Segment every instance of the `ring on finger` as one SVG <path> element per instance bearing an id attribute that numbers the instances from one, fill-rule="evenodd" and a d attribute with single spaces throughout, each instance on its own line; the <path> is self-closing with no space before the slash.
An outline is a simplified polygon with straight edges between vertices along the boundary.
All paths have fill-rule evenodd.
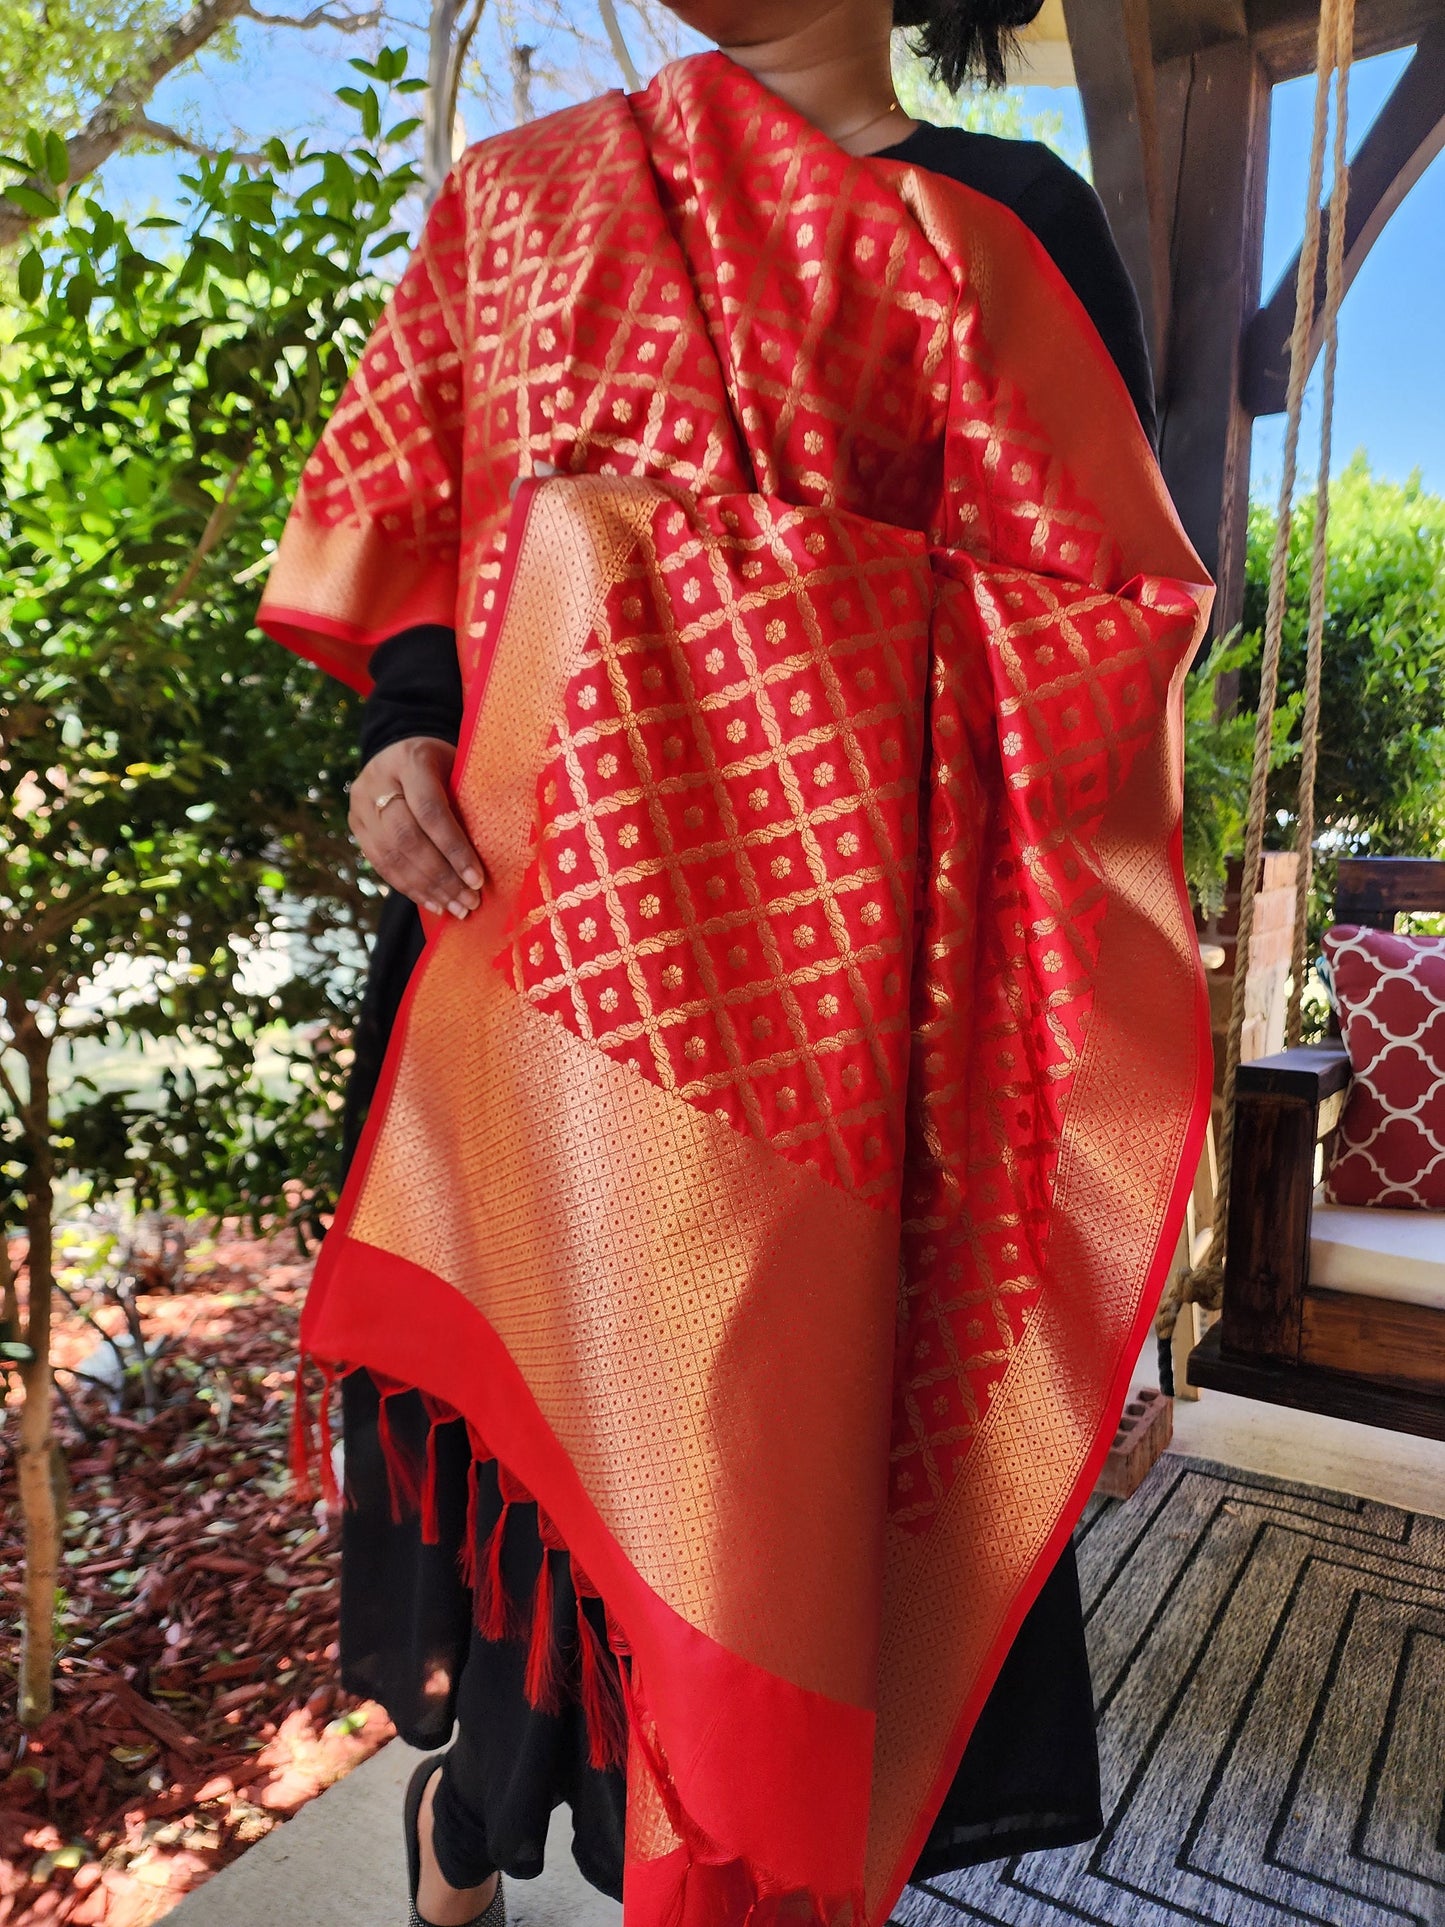
<path id="1" fill-rule="evenodd" d="M 401 798 L 403 792 L 394 789 L 383 793 L 375 799 L 374 810 L 378 816 L 392 803 Z"/>

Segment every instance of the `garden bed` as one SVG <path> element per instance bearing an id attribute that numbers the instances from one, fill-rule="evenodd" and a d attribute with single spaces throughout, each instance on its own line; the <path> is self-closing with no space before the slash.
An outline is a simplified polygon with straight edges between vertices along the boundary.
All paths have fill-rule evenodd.
<path id="1" fill-rule="evenodd" d="M 156 1416 L 109 1415 L 95 1393 L 75 1394 L 76 1409 L 94 1435 L 86 1441 L 62 1407 L 56 1412 L 70 1478 L 54 1712 L 28 1735 L 15 1722 L 14 1684 L 22 1545 L 8 1414 L 0 1481 L 0 1665 L 6 1677 L 0 1720 L 0 1927 L 48 1921 L 143 1927 L 383 1743 L 393 1731 L 380 1708 L 342 1696 L 335 1687 L 338 1539 L 334 1523 L 291 1491 L 286 1465 L 297 1322 L 309 1270 L 288 1242 L 230 1238 L 194 1253 L 176 1287 L 136 1299 L 148 1340 L 171 1333 L 174 1344 L 157 1367 Z M 96 1331 L 58 1301 L 55 1362 L 74 1367 L 96 1349 Z M 109 1331 L 120 1332 L 118 1310 L 98 1314 Z"/>

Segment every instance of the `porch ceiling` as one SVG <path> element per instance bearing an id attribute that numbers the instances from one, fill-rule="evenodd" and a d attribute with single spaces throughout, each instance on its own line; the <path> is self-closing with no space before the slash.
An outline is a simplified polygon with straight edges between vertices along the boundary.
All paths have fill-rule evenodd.
<path id="1" fill-rule="evenodd" d="M 1148 0 L 1148 17 L 1154 62 L 1158 65 L 1230 41 L 1252 38 L 1274 81 L 1284 80 L 1313 71 L 1319 0 Z M 1445 20 L 1445 0 L 1358 0 L 1356 15 L 1356 58 L 1363 58 L 1415 43 L 1430 26 Z M 1021 84 L 1061 87 L 1077 84 L 1062 0 L 1046 0 L 1038 18 L 1019 36 L 1020 48 L 1012 76 Z"/>

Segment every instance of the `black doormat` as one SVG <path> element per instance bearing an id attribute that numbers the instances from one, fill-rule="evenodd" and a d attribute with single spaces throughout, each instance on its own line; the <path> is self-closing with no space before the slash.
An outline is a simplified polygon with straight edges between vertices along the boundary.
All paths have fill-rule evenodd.
<path id="1" fill-rule="evenodd" d="M 906 1890 L 894 1918 L 908 1927 L 961 1927 L 964 1921 L 1008 1927 L 1154 1927 L 1179 1920 L 1231 1927 L 1445 1927 L 1445 1520 L 1167 1454 L 1128 1503 L 1094 1502 L 1079 1529 L 1078 1547 L 1099 1721 L 1107 1825 L 1099 1838 L 1080 1847 L 998 1861 Z"/>

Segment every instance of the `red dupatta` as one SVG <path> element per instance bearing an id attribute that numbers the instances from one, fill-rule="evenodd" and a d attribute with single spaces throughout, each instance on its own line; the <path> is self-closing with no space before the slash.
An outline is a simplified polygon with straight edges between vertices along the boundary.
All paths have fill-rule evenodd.
<path id="1" fill-rule="evenodd" d="M 469 698 L 455 793 L 489 876 L 482 910 L 431 932 L 305 1313 L 305 1350 L 333 1367 L 365 1366 L 459 1414 L 605 1605 L 628 1664 L 627 1916 L 633 1927 L 883 1921 L 913 1865 L 1004 1655 L 1093 1485 L 1171 1252 L 1209 1101 L 1209 1029 L 1179 859 L 1180 685 L 1209 597 L 1110 358 L 1041 247 L 997 204 L 911 167 L 847 156 L 720 54 L 673 65 L 640 97 L 610 96 L 485 143 L 464 155 L 306 473 L 262 607 L 267 632 L 363 687 L 369 646 L 418 619 L 455 626 Z"/>

